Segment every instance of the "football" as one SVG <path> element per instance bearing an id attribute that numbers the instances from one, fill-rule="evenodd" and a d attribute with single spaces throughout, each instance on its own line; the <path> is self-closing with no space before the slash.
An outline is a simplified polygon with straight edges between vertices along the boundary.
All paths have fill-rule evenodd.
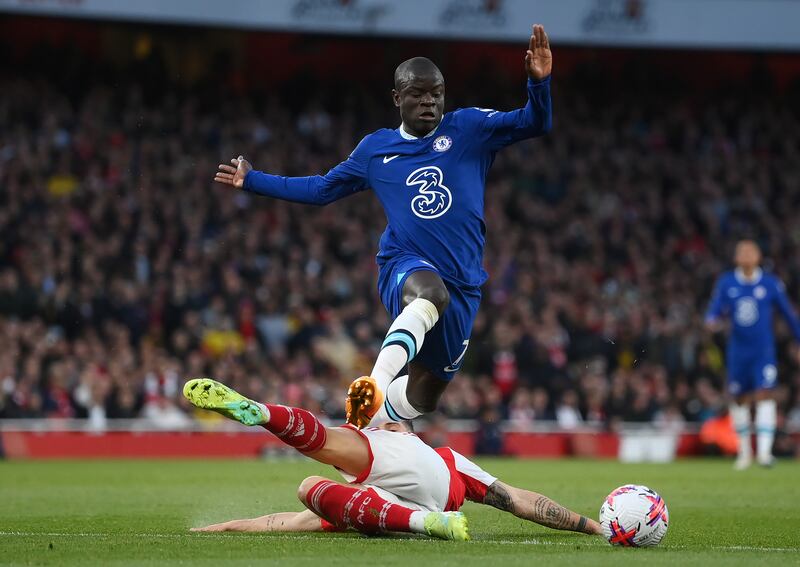
<path id="1" fill-rule="evenodd" d="M 668 527 L 668 511 L 665 501 L 653 490 L 645 486 L 629 484 L 618 487 L 607 496 L 600 509 L 600 522 L 604 536 L 610 544 L 629 547 L 648 547 L 658 545 L 667 533 Z"/>

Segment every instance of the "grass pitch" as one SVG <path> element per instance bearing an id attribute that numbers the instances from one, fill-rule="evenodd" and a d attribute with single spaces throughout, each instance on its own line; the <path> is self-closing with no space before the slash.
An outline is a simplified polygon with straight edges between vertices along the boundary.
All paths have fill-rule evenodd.
<path id="1" fill-rule="evenodd" d="M 800 565 L 800 463 L 781 462 L 772 470 L 754 469 L 734 474 L 728 461 L 684 461 L 668 465 L 624 465 L 612 462 L 483 460 L 479 463 L 506 482 L 540 491 L 579 512 L 595 518 L 602 500 L 610 490 L 624 483 L 645 484 L 660 492 L 669 506 L 671 526 L 661 547 L 648 549 L 612 548 L 600 538 L 549 530 L 483 506 L 468 504 L 464 509 L 469 518 L 473 541 L 459 544 L 418 538 L 367 538 L 354 534 L 189 534 L 187 528 L 237 517 L 250 517 L 274 511 L 302 509 L 293 492 L 306 475 L 321 474 L 337 479 L 332 469 L 307 461 L 160 461 L 0 462 L 0 565 L 295 565 L 460 566 L 472 565 L 491 566 L 530 565 L 546 561 L 548 565 L 738 565 Z"/>

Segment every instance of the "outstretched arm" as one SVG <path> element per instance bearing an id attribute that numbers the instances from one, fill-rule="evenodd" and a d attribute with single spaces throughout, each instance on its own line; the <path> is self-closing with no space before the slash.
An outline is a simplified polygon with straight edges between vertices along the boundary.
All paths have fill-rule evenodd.
<path id="1" fill-rule="evenodd" d="M 589 534 L 601 534 L 599 522 L 573 512 L 541 494 L 511 486 L 498 480 L 493 483 L 487 490 L 483 503 L 511 513 L 520 518 L 528 520 L 554 529 L 574 531 Z"/>
<path id="2" fill-rule="evenodd" d="M 198 528 L 190 528 L 194 532 L 222 532 L 227 531 L 250 532 L 316 532 L 323 531 L 321 519 L 308 509 L 301 512 L 281 512 L 250 519 L 239 519 Z"/>
<path id="3" fill-rule="evenodd" d="M 526 53 L 525 62 L 525 69 L 530 79 L 536 81 L 541 81 L 549 77 L 552 71 L 552 54 L 549 43 L 549 39 L 542 25 L 537 24 L 532 27 L 532 33 L 529 40 L 529 47 Z"/>
<path id="4" fill-rule="evenodd" d="M 214 181 L 260 195 L 295 202 L 318 205 L 324 205 L 363 190 L 367 188 L 365 159 L 359 151 L 360 145 L 346 160 L 333 168 L 327 174 L 304 177 L 288 177 L 270 174 L 253 169 L 250 163 L 241 156 L 230 161 L 232 165 L 220 164 Z"/>
<path id="5" fill-rule="evenodd" d="M 552 107 L 550 91 L 550 76 L 552 69 L 552 55 L 547 34 L 542 26 L 537 24 L 533 28 L 525 58 L 525 69 L 528 76 L 527 88 L 528 100 L 526 105 L 522 108 L 508 112 L 502 112 L 490 109 L 478 109 L 486 114 L 481 123 L 481 129 L 487 134 L 490 147 L 495 150 L 524 139 L 540 136 L 550 131 L 552 127 Z"/>

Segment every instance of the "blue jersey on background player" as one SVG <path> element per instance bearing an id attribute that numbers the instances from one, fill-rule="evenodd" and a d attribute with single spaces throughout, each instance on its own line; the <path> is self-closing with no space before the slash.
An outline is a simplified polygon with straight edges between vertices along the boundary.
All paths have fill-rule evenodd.
<path id="1" fill-rule="evenodd" d="M 773 312 L 778 309 L 789 325 L 796 339 L 800 342 L 800 323 L 788 300 L 783 283 L 775 276 L 756 268 L 748 279 L 741 268 L 722 274 L 717 283 L 707 315 L 707 320 L 714 321 L 726 316 L 730 318 L 732 325 L 727 348 L 727 367 L 730 393 L 735 396 L 761 389 L 767 389 L 775 386 L 777 378 L 775 338 L 773 328 Z"/>
<path id="2" fill-rule="evenodd" d="M 734 467 L 740 471 L 750 466 L 752 458 L 751 423 L 751 404 L 755 401 L 755 418 L 757 449 L 757 459 L 760 465 L 767 467 L 773 464 L 772 449 L 777 421 L 777 402 L 770 393 L 777 383 L 776 348 L 773 327 L 773 312 L 779 310 L 789 325 L 796 340 L 800 341 L 800 322 L 790 305 L 782 282 L 775 276 L 760 270 L 761 253 L 757 244 L 750 240 L 741 240 L 736 247 L 735 261 L 737 268 L 722 275 L 717 282 L 706 317 L 706 325 L 713 330 L 720 330 L 722 317 L 730 318 L 732 325 L 726 356 L 729 391 L 732 397 L 729 411 L 738 439 L 738 455 Z"/>

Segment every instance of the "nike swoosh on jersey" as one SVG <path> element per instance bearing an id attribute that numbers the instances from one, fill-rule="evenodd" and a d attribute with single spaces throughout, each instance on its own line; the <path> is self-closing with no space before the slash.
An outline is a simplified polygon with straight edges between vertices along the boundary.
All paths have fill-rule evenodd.
<path id="1" fill-rule="evenodd" d="M 398 155 L 390 156 L 384 156 L 383 158 L 383 162 L 384 164 L 388 163 L 393 160 L 399 157 L 400 157 L 399 153 Z"/>

